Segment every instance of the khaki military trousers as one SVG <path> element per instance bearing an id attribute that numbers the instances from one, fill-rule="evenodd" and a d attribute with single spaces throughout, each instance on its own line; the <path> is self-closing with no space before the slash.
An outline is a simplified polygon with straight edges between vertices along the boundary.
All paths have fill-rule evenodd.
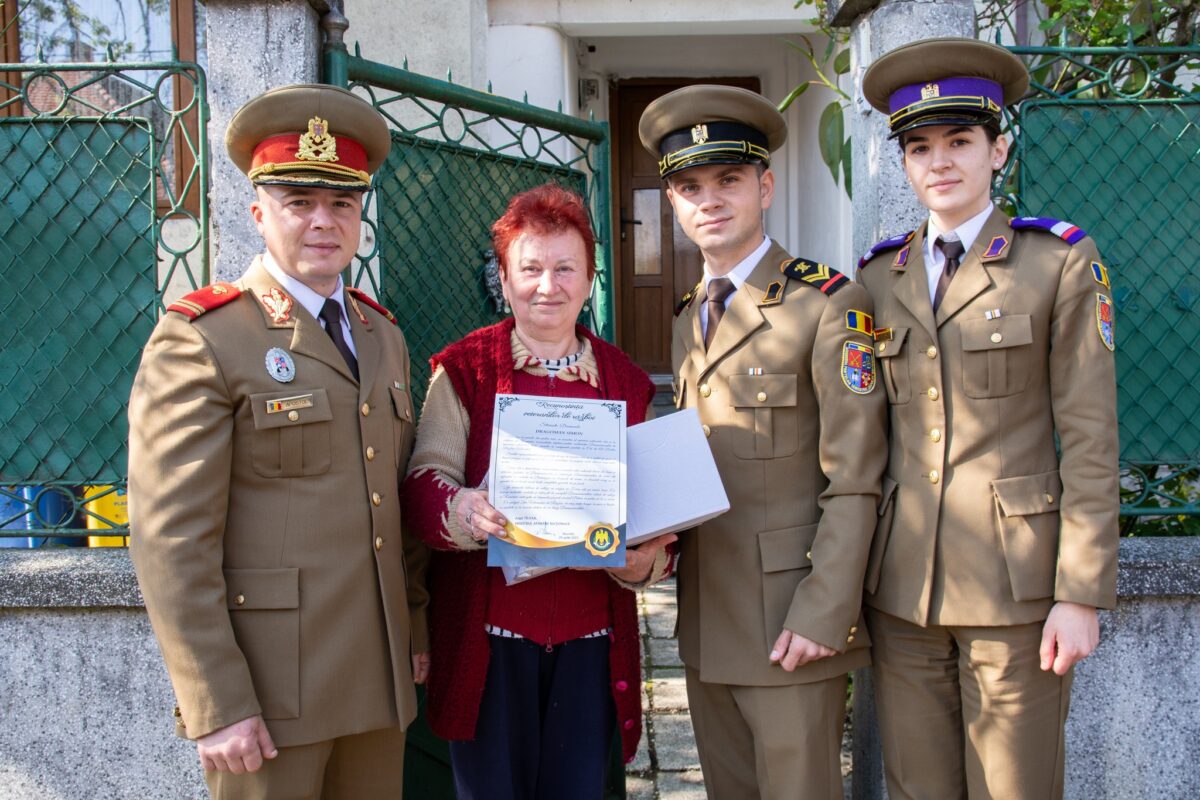
<path id="1" fill-rule="evenodd" d="M 388 728 L 306 745 L 278 748 L 278 757 L 266 761 L 257 772 L 238 775 L 225 772 L 206 772 L 206 778 L 213 800 L 398 800 L 402 797 L 405 732 L 398 728 Z"/>
<path id="2" fill-rule="evenodd" d="M 847 676 L 818 682 L 768 687 L 702 683 L 697 670 L 685 669 L 689 707 L 707 794 L 709 800 L 843 800 L 840 754 L 846 699 Z"/>
<path id="3" fill-rule="evenodd" d="M 1035 800 L 1050 800 L 1063 797 L 1064 729 L 1068 711 L 1072 672 L 1062 677 L 1040 670 L 1039 648 L 1043 623 L 979 627 L 922 627 L 868 607 L 866 618 L 872 642 L 872 667 L 888 791 L 891 800 Z"/>

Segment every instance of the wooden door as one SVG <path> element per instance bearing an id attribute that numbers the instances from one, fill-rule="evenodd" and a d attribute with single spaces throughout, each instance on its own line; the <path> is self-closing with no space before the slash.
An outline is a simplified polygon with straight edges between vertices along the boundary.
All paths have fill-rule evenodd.
<path id="1" fill-rule="evenodd" d="M 674 219 L 654 157 L 644 150 L 637 135 L 638 122 L 644 109 L 658 97 L 683 86 L 699 83 L 733 85 L 759 92 L 758 78 L 720 78 L 698 79 L 647 78 L 616 81 L 610 93 L 610 119 L 613 132 L 615 175 L 613 195 L 617 240 L 614 251 L 617 288 L 618 344 L 650 374 L 666 375 L 670 373 L 670 332 L 674 308 L 680 297 L 701 279 L 702 256 Z"/>

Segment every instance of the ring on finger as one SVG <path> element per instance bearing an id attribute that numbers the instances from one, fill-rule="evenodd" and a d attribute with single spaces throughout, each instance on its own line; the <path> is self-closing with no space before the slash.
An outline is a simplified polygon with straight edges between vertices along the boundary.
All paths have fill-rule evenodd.
<path id="1" fill-rule="evenodd" d="M 474 519 L 476 512 L 472 510 L 467 513 L 466 519 L 466 523 L 469 528 L 474 528 Z"/>

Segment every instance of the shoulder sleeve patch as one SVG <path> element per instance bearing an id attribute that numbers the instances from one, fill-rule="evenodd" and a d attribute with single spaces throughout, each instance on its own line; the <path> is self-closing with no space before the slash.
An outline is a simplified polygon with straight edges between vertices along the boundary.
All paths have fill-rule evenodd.
<path id="1" fill-rule="evenodd" d="M 914 230 L 901 235 L 886 239 L 872 246 L 862 258 L 858 261 L 858 268 L 861 269 L 872 259 L 881 253 L 899 248 L 911 241 L 915 234 Z"/>
<path id="2" fill-rule="evenodd" d="M 695 287 L 685 293 L 677 304 L 674 311 L 674 316 L 679 316 L 690 304 L 696 295 L 702 283 L 698 282 Z"/>
<path id="3" fill-rule="evenodd" d="M 826 265 L 801 258 L 796 258 L 789 261 L 783 261 L 780 266 L 781 272 L 790 279 L 798 280 L 813 286 L 826 295 L 831 295 L 849 282 L 849 278 L 842 273 Z"/>
<path id="4" fill-rule="evenodd" d="M 1072 245 L 1086 237 L 1087 233 L 1080 228 L 1068 222 L 1046 217 L 1018 217 L 1010 220 L 1010 227 L 1015 230 L 1041 230 L 1057 236 Z"/>
<path id="5" fill-rule="evenodd" d="M 170 304 L 166 310 L 177 312 L 185 316 L 191 321 L 206 313 L 222 306 L 237 298 L 243 292 L 237 287 L 227 282 L 217 282 L 190 293 Z"/>
<path id="6" fill-rule="evenodd" d="M 391 323 L 398 326 L 398 321 L 391 311 L 370 297 L 360 289 L 353 287 L 348 287 L 346 291 L 356 300 L 364 304 L 373 309 L 385 317 Z"/>

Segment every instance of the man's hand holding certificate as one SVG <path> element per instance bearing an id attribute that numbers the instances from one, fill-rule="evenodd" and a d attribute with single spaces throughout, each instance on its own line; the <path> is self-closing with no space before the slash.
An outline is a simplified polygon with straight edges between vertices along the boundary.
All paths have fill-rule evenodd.
<path id="1" fill-rule="evenodd" d="M 490 503 L 506 518 L 506 537 L 490 539 L 488 559 L 489 566 L 528 567 L 564 566 L 617 568 L 625 565 L 626 477 L 626 411 L 624 402 L 502 394 L 496 396 L 489 480 Z"/>

